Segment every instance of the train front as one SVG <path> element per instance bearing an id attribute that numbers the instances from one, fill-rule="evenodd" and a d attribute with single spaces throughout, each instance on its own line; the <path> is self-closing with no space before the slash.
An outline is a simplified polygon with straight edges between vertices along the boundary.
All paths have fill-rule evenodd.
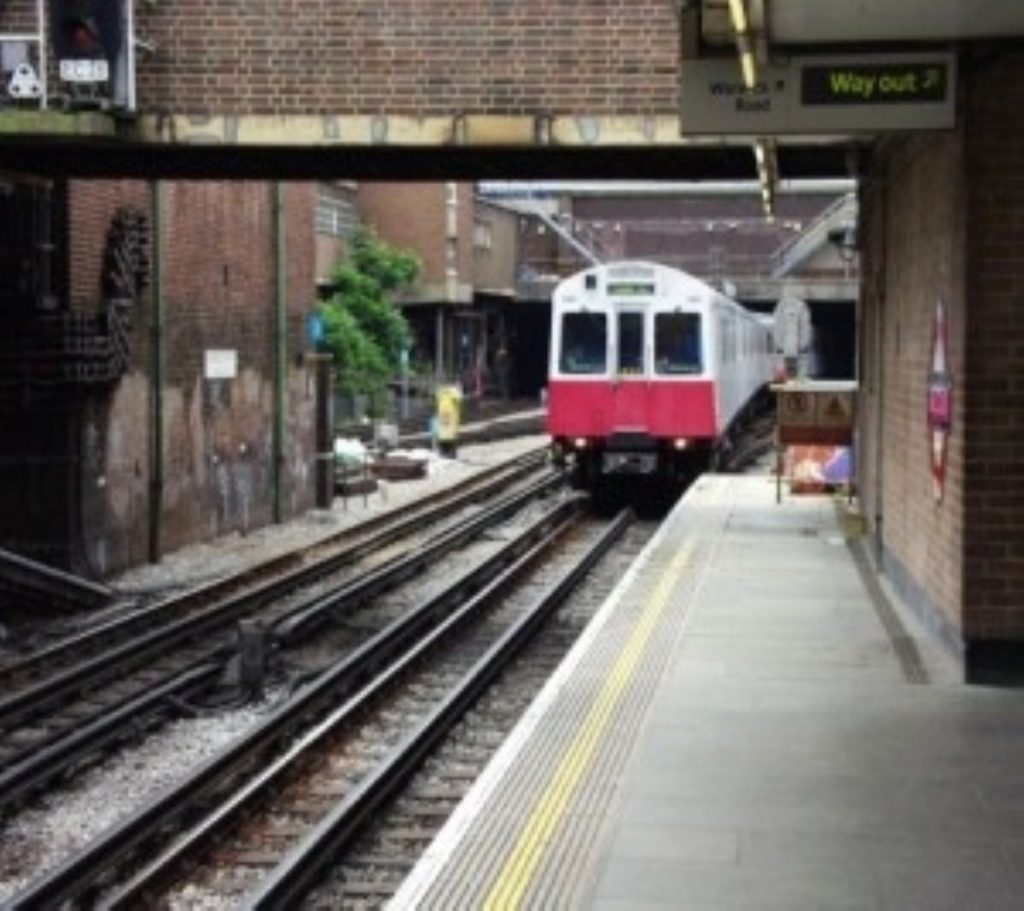
<path id="1" fill-rule="evenodd" d="M 565 279 L 555 290 L 552 307 L 552 330 L 548 393 L 548 424 L 556 462 L 571 465 L 579 485 L 590 488 L 625 474 L 676 481 L 690 475 L 713 443 L 716 429 L 714 387 L 705 356 L 708 308 L 702 284 L 681 272 L 652 263 L 630 262 L 597 266 Z"/>

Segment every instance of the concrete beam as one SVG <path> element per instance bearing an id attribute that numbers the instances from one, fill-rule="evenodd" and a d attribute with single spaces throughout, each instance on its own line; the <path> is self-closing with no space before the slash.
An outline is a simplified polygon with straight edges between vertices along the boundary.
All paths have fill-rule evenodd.
<path id="1" fill-rule="evenodd" d="M 117 128 L 113 117 L 98 111 L 85 111 L 69 113 L 50 110 L 26 109 L 0 110 L 0 141 L 8 138 L 45 136 L 56 138 L 79 137 L 109 138 L 117 135 Z"/>
<path id="2" fill-rule="evenodd" d="M 678 115 L 654 115 L 630 117 L 580 114 L 567 116 L 462 114 L 426 117 L 387 115 L 243 115 L 194 116 L 186 114 L 159 115 L 145 114 L 137 118 L 133 129 L 122 134 L 123 138 L 150 143 L 197 144 L 218 143 L 236 145 L 377 146 L 381 145 L 406 146 L 467 145 L 476 147 L 569 145 L 574 146 L 693 146 L 744 145 L 743 140 L 696 139 L 680 137 Z"/>
<path id="3" fill-rule="evenodd" d="M 124 177 L 288 179 L 516 179 L 645 177 L 650 179 L 717 180 L 753 179 L 756 175 L 747 137 L 680 137 L 677 114 L 640 116 L 538 115 L 507 116 L 473 115 L 418 117 L 382 115 L 231 115 L 143 114 L 130 121 L 96 113 L 12 112 L 0 112 L 0 169 L 32 162 L 35 173 L 85 177 Z M 846 177 L 846 144 L 780 145 L 779 156 L 783 179 Z"/>
<path id="4" fill-rule="evenodd" d="M 762 279 L 738 278 L 733 280 L 737 290 L 737 297 L 742 300 L 778 301 L 785 297 L 795 297 L 811 302 L 824 302 L 847 303 L 857 300 L 859 296 L 859 278 L 843 279 Z"/>

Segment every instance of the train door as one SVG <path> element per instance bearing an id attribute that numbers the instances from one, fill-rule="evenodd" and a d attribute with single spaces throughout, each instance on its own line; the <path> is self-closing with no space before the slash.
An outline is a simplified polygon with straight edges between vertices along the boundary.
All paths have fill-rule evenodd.
<path id="1" fill-rule="evenodd" d="M 645 365 L 646 329 L 645 312 L 634 307 L 616 309 L 616 341 L 615 374 L 612 386 L 613 392 L 613 431 L 641 430 L 647 427 L 648 378 Z"/>

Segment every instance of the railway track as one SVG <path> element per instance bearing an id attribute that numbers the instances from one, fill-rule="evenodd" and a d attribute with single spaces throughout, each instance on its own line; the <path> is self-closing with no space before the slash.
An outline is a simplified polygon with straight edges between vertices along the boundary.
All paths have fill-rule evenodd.
<path id="1" fill-rule="evenodd" d="M 307 546 L 288 552 L 146 608 L 119 616 L 0 666 L 0 690 L 5 696 L 57 675 L 67 667 L 77 665 L 91 657 L 105 655 L 113 645 L 179 619 L 230 597 L 263 595 L 269 598 L 332 570 L 331 559 L 342 563 L 352 556 L 348 548 L 360 544 L 372 548 L 389 534 L 398 534 L 431 516 L 437 517 L 488 496 L 515 478 L 539 469 L 546 457 L 546 448 L 538 449 L 482 471 L 458 484 L 428 495 L 413 503 L 376 516 Z M 0 726 L 9 714 L 5 707 L 10 699 L 6 698 L 0 702 Z"/>
<path id="2" fill-rule="evenodd" d="M 757 415 L 745 425 L 734 446 L 726 455 L 721 468 L 730 472 L 743 472 L 758 460 L 772 452 L 775 446 L 776 415 L 773 408 L 765 413 Z"/>
<path id="3" fill-rule="evenodd" d="M 400 886 L 456 806 L 462 800 L 533 699 L 556 668 L 621 575 L 624 564 L 632 560 L 653 531 L 654 524 L 634 522 L 615 546 L 614 555 L 589 571 L 563 604 L 502 668 L 500 674 L 442 738 L 415 771 L 394 784 L 363 823 L 352 828 L 339 843 L 321 842 L 322 856 L 309 859 L 320 866 L 288 901 L 318 908 L 382 908 Z M 524 616 L 559 585 L 558 573 L 585 553 L 604 532 L 581 534 L 566 543 L 560 565 L 547 565 L 512 597 L 520 602 Z M 255 893 L 270 893 L 271 882 L 266 882 Z M 280 906 L 271 894 L 269 902 L 259 902 L 266 907 Z M 180 887 L 173 897 L 180 898 L 185 890 Z M 304 863 L 296 851 L 291 859 Z M 308 847 L 321 854 L 312 841 Z"/>
<path id="4" fill-rule="evenodd" d="M 565 597 L 585 570 L 579 564 L 546 592 L 545 606 L 494 607 L 512 602 L 509 592 L 561 536 L 580 511 L 581 499 L 565 498 L 500 547 L 484 564 L 459 574 L 450 584 L 398 618 L 346 658 L 334 663 L 262 723 L 183 782 L 16 895 L 10 907 L 36 907 L 66 900 L 87 900 L 93 889 L 124 870 L 126 861 L 152 852 L 161 835 L 199 817 L 201 821 L 117 894 L 102 901 L 124 907 L 151 900 L 152 883 L 164 880 L 170 870 L 212 837 L 225 853 L 225 831 L 238 832 L 237 820 L 246 819 L 235 847 L 244 868 L 267 870 L 267 857 L 275 864 L 312 831 L 319 831 L 326 808 L 343 792 L 343 804 L 356 803 L 364 817 L 395 789 L 395 768 L 382 776 L 392 782 L 381 790 L 382 753 L 399 760 L 398 780 L 411 770 L 440 737 L 442 715 L 450 725 L 547 614 Z M 290 820 L 283 830 L 261 841 L 260 827 L 250 823 L 259 806 L 269 807 L 270 817 Z M 353 762 L 337 770 L 339 739 L 347 743 Z M 450 682 L 474 680 L 475 690 L 451 690 Z M 293 800 L 288 811 L 272 808 L 279 794 Z M 608 547 L 617 530 L 603 535 L 594 555 Z M 315 782 L 303 776 L 318 769 L 329 777 Z M 246 832 L 255 832 L 255 842 L 246 843 Z M 308 732 L 295 744 L 299 729 Z"/>
<path id="5" fill-rule="evenodd" d="M 498 468 L 476 484 L 465 482 L 455 491 L 363 529 L 363 533 L 349 532 L 289 557 L 289 568 L 283 573 L 208 604 L 210 587 L 146 611 L 156 628 L 138 636 L 138 618 L 127 618 L 82 635 L 94 649 L 97 637 L 110 636 L 114 647 L 37 679 L 42 657 L 33 656 L 20 671 L 31 682 L 0 702 L 0 809 L 8 808 L 56 776 L 115 741 L 180 710 L 182 704 L 217 685 L 234 650 L 234 623 L 242 617 L 259 616 L 277 649 L 291 648 L 344 612 L 421 571 L 426 564 L 509 515 L 536 494 L 560 483 L 551 472 L 532 485 L 524 480 L 541 468 L 542 456 L 538 454 Z M 456 514 L 515 481 L 525 485 L 473 518 L 459 520 Z M 420 540 L 388 555 L 404 539 L 454 515 L 457 519 L 429 545 Z M 368 564 L 362 573 L 338 583 L 335 573 L 362 560 Z M 46 651 L 65 658 L 72 652 L 66 642 Z M 19 678 L 19 669 L 8 668 L 7 680 Z M 234 577 L 226 583 L 240 585 Z"/>

